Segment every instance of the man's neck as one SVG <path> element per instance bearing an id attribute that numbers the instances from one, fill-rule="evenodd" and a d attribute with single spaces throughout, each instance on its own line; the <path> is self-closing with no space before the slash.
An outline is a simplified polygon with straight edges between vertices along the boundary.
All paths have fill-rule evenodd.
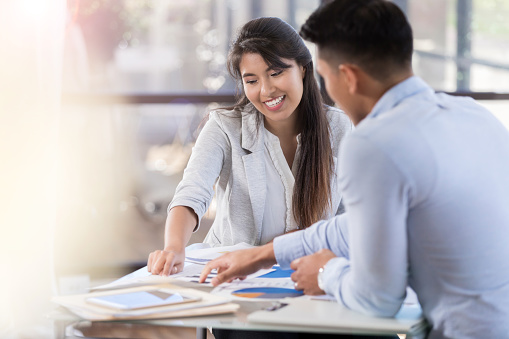
<path id="1" fill-rule="evenodd" d="M 371 112 L 376 104 L 385 93 L 395 86 L 409 78 L 414 75 L 411 69 L 410 70 L 403 72 L 395 74 L 385 81 L 383 82 L 378 82 L 378 84 L 373 87 L 373 91 L 369 94 L 368 112 Z"/>

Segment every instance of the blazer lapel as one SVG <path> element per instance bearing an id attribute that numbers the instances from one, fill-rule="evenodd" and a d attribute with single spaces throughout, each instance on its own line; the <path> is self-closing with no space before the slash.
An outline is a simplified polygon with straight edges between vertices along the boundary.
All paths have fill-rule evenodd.
<path id="1" fill-rule="evenodd" d="M 338 158 L 335 156 L 333 156 L 334 166 L 335 172 L 334 170 L 333 174 L 331 178 L 332 179 L 331 192 L 331 215 L 328 217 L 330 218 L 334 216 L 338 209 L 341 201 L 342 195 L 339 191 L 338 179 L 337 174 Z"/>
<path id="2" fill-rule="evenodd" d="M 266 188 L 265 159 L 264 156 L 264 135 L 262 130 L 263 126 L 263 121 L 260 125 L 259 130 L 256 125 L 256 116 L 259 112 L 248 113 L 242 112 L 242 147 L 250 153 L 242 156 L 248 187 L 256 229 L 258 237 L 255 243 L 259 244 L 261 234 L 264 210 L 265 210 Z"/>

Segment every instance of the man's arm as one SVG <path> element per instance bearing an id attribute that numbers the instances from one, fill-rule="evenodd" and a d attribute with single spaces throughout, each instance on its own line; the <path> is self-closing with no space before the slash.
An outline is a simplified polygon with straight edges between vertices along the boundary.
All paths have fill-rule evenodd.
<path id="1" fill-rule="evenodd" d="M 333 252 L 336 256 L 349 258 L 349 254 L 347 220 L 346 215 L 342 214 L 331 219 L 318 222 L 303 231 L 283 235 L 274 239 L 274 254 L 279 265 L 284 269 L 289 269 L 292 261 L 298 258 L 310 255 L 323 249 L 327 249 Z"/>
<path id="2" fill-rule="evenodd" d="M 335 296 L 337 300 L 349 308 L 368 314 L 380 316 L 392 316 L 399 310 L 406 292 L 408 263 L 407 252 L 407 230 L 406 225 L 412 192 L 414 183 L 409 179 L 407 174 L 396 164 L 392 154 L 387 154 L 369 141 L 359 137 L 351 137 L 343 150 L 343 158 L 341 162 L 340 183 L 344 198 L 349 228 L 349 258 L 342 257 L 330 259 L 323 273 L 324 291 Z"/>
<path id="3" fill-rule="evenodd" d="M 290 264 L 293 260 L 313 253 L 323 249 L 329 249 L 337 256 L 343 256 L 348 258 L 348 249 L 346 223 L 345 215 L 341 215 L 327 221 L 322 221 L 315 224 L 306 230 L 286 234 L 274 239 L 274 242 L 258 247 L 250 249 L 237 251 L 224 255 L 208 263 L 203 270 L 199 282 L 203 282 L 209 273 L 214 269 L 218 269 L 218 275 L 211 281 L 214 286 L 231 281 L 237 278 L 242 278 L 263 268 L 268 268 L 277 263 L 284 269 L 290 268 Z"/>
<path id="4" fill-rule="evenodd" d="M 212 285 L 216 286 L 225 282 L 229 282 L 236 278 L 240 279 L 263 268 L 268 268 L 277 263 L 284 269 L 290 268 L 290 264 L 293 260 L 313 253 L 324 249 L 328 249 L 332 251 L 334 255 L 348 258 L 348 233 L 346 229 L 346 218 L 342 215 L 327 221 L 321 221 L 304 231 L 290 233 L 277 237 L 273 242 L 262 246 L 229 253 L 209 262 L 204 268 L 200 277 L 200 282 L 203 282 L 209 273 L 214 269 L 218 269 L 218 275 L 212 279 Z"/>

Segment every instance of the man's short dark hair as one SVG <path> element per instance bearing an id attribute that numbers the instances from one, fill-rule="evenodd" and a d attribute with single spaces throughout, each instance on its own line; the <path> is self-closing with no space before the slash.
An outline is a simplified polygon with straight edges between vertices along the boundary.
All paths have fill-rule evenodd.
<path id="1" fill-rule="evenodd" d="M 392 72 L 410 68 L 413 49 L 413 40 L 411 28 L 403 12 L 393 3 L 383 0 L 336 0 L 318 8 L 307 20 L 300 30 L 300 35 L 306 40 L 313 42 L 318 46 L 321 56 L 332 62 L 347 62 L 356 64 L 373 77 L 382 81 Z"/>

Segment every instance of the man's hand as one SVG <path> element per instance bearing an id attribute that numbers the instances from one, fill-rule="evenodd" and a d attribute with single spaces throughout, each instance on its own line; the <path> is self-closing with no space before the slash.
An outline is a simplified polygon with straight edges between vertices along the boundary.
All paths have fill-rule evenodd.
<path id="1" fill-rule="evenodd" d="M 225 282 L 230 282 L 236 279 L 243 279 L 248 275 L 254 273 L 260 269 L 265 268 L 269 268 L 276 263 L 276 262 L 273 250 L 273 244 L 270 243 L 263 246 L 250 249 L 236 251 L 224 255 L 206 264 L 200 276 L 199 282 L 203 283 L 209 274 L 213 269 L 217 269 L 218 275 L 211 280 L 212 285 L 215 286 Z"/>
<path id="2" fill-rule="evenodd" d="M 317 277 L 319 269 L 325 265 L 328 261 L 336 256 L 331 250 L 323 249 L 315 253 L 292 261 L 291 268 L 296 271 L 291 275 L 291 279 L 295 282 L 295 289 L 299 290 L 303 290 L 304 293 L 308 295 L 314 295 L 325 294 L 325 292 L 318 287 Z"/>

